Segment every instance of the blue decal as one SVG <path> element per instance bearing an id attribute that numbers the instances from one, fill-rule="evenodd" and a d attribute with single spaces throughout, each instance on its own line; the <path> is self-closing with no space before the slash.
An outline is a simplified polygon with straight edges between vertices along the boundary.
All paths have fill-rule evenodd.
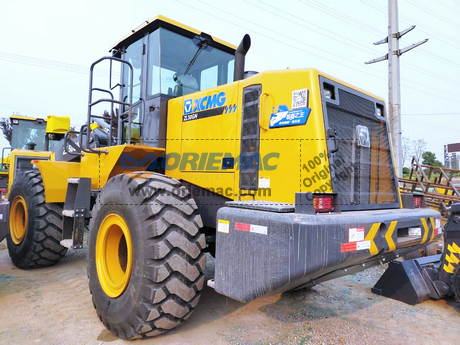
<path id="1" fill-rule="evenodd" d="M 289 110 L 286 105 L 280 105 L 276 113 L 271 113 L 270 119 L 269 128 L 277 128 L 281 127 L 301 125 L 305 125 L 308 119 L 309 115 L 311 111 L 311 108 L 304 108 L 293 110 Z"/>

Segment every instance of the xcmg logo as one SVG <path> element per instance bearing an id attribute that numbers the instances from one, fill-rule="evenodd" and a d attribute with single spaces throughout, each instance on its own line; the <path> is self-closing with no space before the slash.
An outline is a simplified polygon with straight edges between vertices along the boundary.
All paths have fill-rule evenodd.
<path id="1" fill-rule="evenodd" d="M 207 110 L 223 106 L 226 101 L 226 96 L 225 92 L 216 93 L 211 95 L 200 98 L 194 99 L 189 99 L 184 101 L 184 114 L 188 114 Z"/>

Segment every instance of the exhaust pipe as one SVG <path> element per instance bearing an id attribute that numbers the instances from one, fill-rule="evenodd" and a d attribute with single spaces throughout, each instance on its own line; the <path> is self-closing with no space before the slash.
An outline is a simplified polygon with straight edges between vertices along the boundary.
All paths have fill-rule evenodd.
<path id="1" fill-rule="evenodd" d="M 249 50 L 251 45 L 251 41 L 250 37 L 247 33 L 243 38 L 235 53 L 234 79 L 234 81 L 245 79 L 244 78 L 245 60 L 245 56 L 248 51 Z"/>

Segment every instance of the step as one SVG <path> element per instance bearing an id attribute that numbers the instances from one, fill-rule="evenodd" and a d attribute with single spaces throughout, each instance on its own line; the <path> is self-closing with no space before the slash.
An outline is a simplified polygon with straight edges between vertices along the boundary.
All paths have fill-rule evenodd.
<path id="1" fill-rule="evenodd" d="M 79 184 L 80 180 L 80 178 L 68 178 L 68 180 L 67 180 L 69 184 Z"/>
<path id="2" fill-rule="evenodd" d="M 64 210 L 63 209 L 62 214 L 64 217 L 69 217 L 73 218 L 75 213 L 75 211 L 73 210 Z"/>
<path id="3" fill-rule="evenodd" d="M 66 239 L 61 241 L 60 242 L 61 246 L 65 247 L 69 249 L 72 249 L 73 247 L 73 240 L 71 239 Z"/>

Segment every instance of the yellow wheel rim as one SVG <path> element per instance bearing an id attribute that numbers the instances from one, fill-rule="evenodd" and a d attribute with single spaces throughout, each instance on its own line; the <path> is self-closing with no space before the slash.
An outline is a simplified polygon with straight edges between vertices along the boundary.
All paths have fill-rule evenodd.
<path id="1" fill-rule="evenodd" d="M 100 226 L 96 241 L 96 266 L 98 278 L 102 288 L 106 295 L 112 298 L 116 298 L 122 294 L 128 285 L 130 278 L 132 266 L 132 244 L 129 229 L 124 219 L 119 214 L 111 213 L 105 217 Z"/>
<path id="2" fill-rule="evenodd" d="M 25 236 L 27 228 L 28 222 L 28 214 L 27 205 L 25 200 L 22 196 L 18 195 L 14 198 L 11 208 L 9 224 L 10 226 L 10 235 L 12 240 L 14 244 L 19 245 L 23 240 Z"/>

